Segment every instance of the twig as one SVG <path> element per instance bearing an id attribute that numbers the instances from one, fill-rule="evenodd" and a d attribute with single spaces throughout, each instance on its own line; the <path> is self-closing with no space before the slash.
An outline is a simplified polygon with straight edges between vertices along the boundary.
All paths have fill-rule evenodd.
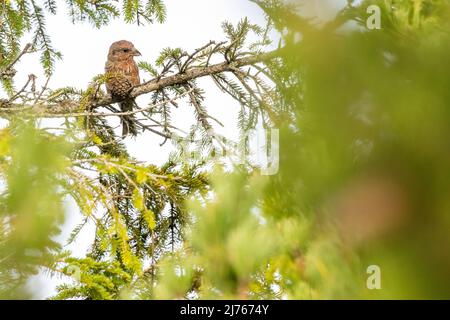
<path id="1" fill-rule="evenodd" d="M 28 77 L 28 79 L 24 86 L 12 97 L 9 100 L 10 104 L 11 103 L 17 99 L 26 89 L 31 81 L 32 81 L 37 77 L 33 74 L 30 74 Z"/>
<path id="2" fill-rule="evenodd" d="M 40 99 L 47 88 L 48 84 L 50 80 L 50 75 L 49 78 L 48 76 L 44 85 L 38 95 L 33 104 L 33 106 L 35 106 L 39 100 Z"/>
<path id="3" fill-rule="evenodd" d="M 66 113 L 62 113 L 58 114 L 42 112 L 36 112 L 33 116 L 44 118 L 48 117 L 49 118 L 60 118 L 75 117 L 96 116 L 100 117 L 117 116 L 124 116 L 131 115 L 144 112 L 159 106 L 181 98 L 190 93 L 191 92 L 185 92 L 167 101 L 162 101 L 156 104 L 147 107 L 125 112 L 114 112 L 110 113 L 96 112 L 98 113 L 92 112 Z M 20 110 L 24 110 L 24 108 L 5 108 L 0 110 L 0 112 L 16 111 Z"/>
<path id="4" fill-rule="evenodd" d="M 195 56 L 200 52 L 206 49 L 215 43 L 214 41 L 210 41 L 209 43 L 198 49 L 197 49 L 190 55 L 188 57 L 180 69 L 180 73 L 184 73 L 189 65 L 192 61 Z"/>

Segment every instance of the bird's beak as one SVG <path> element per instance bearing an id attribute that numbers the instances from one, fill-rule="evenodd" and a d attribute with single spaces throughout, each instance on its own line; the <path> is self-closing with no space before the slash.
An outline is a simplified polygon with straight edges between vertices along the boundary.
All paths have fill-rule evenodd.
<path id="1" fill-rule="evenodd" d="M 134 48 L 132 52 L 133 54 L 133 56 L 141 56 L 141 54 L 138 50 Z"/>

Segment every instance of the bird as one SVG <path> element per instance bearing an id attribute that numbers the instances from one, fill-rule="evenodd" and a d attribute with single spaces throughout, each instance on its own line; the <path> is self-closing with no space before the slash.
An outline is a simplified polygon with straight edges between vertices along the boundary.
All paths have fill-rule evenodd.
<path id="1" fill-rule="evenodd" d="M 119 105 L 122 112 L 127 112 L 132 111 L 135 103 L 133 99 L 128 96 L 134 87 L 140 85 L 139 67 L 134 60 L 134 57 L 141 56 L 141 54 L 130 41 L 124 40 L 113 42 L 110 46 L 105 66 L 106 80 L 106 86 L 107 92 L 111 95 L 113 99 L 120 100 Z M 138 132 L 133 115 L 121 115 L 122 131 L 122 137 L 126 137 L 129 134 L 136 136 Z"/>

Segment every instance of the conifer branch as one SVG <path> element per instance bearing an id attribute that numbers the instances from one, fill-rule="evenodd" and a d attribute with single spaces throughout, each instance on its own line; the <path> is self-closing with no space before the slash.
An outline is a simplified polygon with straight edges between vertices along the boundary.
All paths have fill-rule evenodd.
<path id="1" fill-rule="evenodd" d="M 0 71 L 0 78 L 1 78 L 9 72 L 14 66 L 22 57 L 24 55 L 30 52 L 30 47 L 31 49 L 32 45 L 31 43 L 27 43 L 22 50 L 12 62 L 7 65 L 4 69 Z"/>

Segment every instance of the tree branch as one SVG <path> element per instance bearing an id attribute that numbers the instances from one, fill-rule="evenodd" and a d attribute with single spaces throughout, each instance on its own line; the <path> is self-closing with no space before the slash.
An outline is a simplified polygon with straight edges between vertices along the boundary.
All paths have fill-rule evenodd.
<path id="1" fill-rule="evenodd" d="M 169 87 L 176 85 L 181 85 L 193 80 L 207 76 L 213 76 L 225 72 L 232 72 L 241 67 L 249 66 L 276 58 L 279 54 L 279 50 L 275 50 L 270 52 L 234 60 L 230 62 L 224 62 L 207 66 L 196 66 L 191 68 L 184 72 L 180 72 L 174 75 L 159 78 L 159 76 L 141 85 L 137 86 L 130 92 L 129 97 L 133 98 Z M 11 104 L 2 106 L 0 101 L 0 113 L 8 113 L 24 111 L 28 113 L 33 113 L 37 116 L 43 116 L 47 117 L 53 115 L 61 114 L 65 116 L 70 116 L 70 114 L 80 115 L 80 105 L 78 101 L 70 100 L 63 100 L 63 101 L 47 104 L 42 104 L 38 103 L 33 106 L 18 104 Z M 105 95 L 97 98 L 93 97 L 87 108 L 91 111 L 96 108 L 104 107 L 121 101 L 114 99 L 109 95 Z"/>
<path id="2" fill-rule="evenodd" d="M 22 56 L 28 53 L 32 45 L 31 43 L 27 43 L 23 49 L 15 59 L 10 63 L 2 70 L 0 72 L 0 78 L 7 74 L 9 70 L 13 68 L 16 63 L 22 58 Z"/>
<path id="3" fill-rule="evenodd" d="M 179 73 L 175 75 L 166 77 L 159 79 L 154 79 L 148 82 L 134 88 L 130 94 L 131 97 L 135 97 L 171 86 L 179 84 L 183 84 L 189 81 L 203 77 L 213 75 L 224 72 L 230 72 L 238 68 L 270 60 L 278 56 L 278 50 L 254 56 L 235 60 L 229 63 L 225 62 L 204 67 L 195 67 L 183 73 Z M 110 104 L 113 102 L 109 99 L 105 99 L 104 101 L 98 101 L 97 106 L 105 104 Z"/>

